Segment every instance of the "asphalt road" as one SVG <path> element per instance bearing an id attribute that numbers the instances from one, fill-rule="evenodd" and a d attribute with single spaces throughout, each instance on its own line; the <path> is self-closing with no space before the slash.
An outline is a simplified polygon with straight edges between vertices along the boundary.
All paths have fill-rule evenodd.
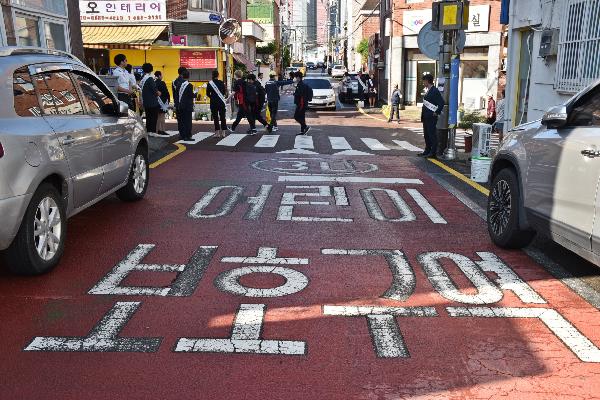
<path id="1" fill-rule="evenodd" d="M 524 252 L 500 250 L 490 242 L 482 216 L 485 196 L 431 162 L 415 157 L 412 147 L 422 147 L 421 137 L 412 131 L 377 120 L 348 106 L 333 112 L 314 112 L 309 118 L 311 137 L 297 140 L 298 125 L 283 111 L 278 136 L 231 136 L 224 142 L 202 134 L 211 132 L 209 123 L 195 123 L 197 143 L 185 145 L 185 151 L 153 169 L 146 200 L 126 205 L 111 197 L 71 219 L 64 260 L 55 271 L 32 279 L 1 274 L 0 399 L 500 399 L 590 399 L 600 393 L 600 316 L 594 284 L 599 273 L 576 257 L 541 240 Z M 288 97 L 280 108 L 292 110 Z"/>

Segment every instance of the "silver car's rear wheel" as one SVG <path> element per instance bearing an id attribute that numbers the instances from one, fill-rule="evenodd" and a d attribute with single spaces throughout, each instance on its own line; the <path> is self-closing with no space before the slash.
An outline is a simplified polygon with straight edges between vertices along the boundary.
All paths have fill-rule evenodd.
<path id="1" fill-rule="evenodd" d="M 512 209 L 511 193 L 509 183 L 505 180 L 498 180 L 494 186 L 489 201 L 489 219 L 490 227 L 495 234 L 499 236 L 505 232 L 508 226 Z"/>
<path id="2" fill-rule="evenodd" d="M 519 183 L 515 171 L 511 168 L 505 168 L 495 174 L 491 187 L 491 192 L 488 198 L 487 211 L 487 220 L 488 230 L 490 237 L 495 244 L 501 247 L 508 248 L 518 248 L 523 247 L 530 243 L 536 233 L 528 229 L 522 229 L 520 223 L 519 217 L 521 196 Z"/>
<path id="3" fill-rule="evenodd" d="M 41 259 L 45 261 L 51 261 L 55 256 L 61 243 L 62 235 L 62 229 L 63 223 L 60 210 L 55 200 L 51 197 L 47 196 L 42 199 L 38 205 L 34 220 L 34 231 L 33 233 L 36 250 Z"/>

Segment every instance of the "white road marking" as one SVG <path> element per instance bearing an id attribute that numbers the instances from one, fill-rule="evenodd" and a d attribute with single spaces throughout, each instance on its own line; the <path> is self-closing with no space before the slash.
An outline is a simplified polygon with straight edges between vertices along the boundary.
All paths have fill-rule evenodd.
<path id="1" fill-rule="evenodd" d="M 502 292 L 494 285 L 482 270 L 469 258 L 461 254 L 446 252 L 430 252 L 421 254 L 417 257 L 433 287 L 445 298 L 449 300 L 467 304 L 490 304 L 495 303 L 501 300 L 503 296 Z M 464 293 L 464 291 L 459 290 L 454 282 L 443 268 L 442 263 L 443 259 L 450 260 L 455 263 L 477 290 L 477 294 Z"/>
<path id="2" fill-rule="evenodd" d="M 423 151 L 423 149 L 419 147 L 415 146 L 410 143 L 406 141 L 393 140 L 393 142 L 394 142 L 406 150 L 411 151 Z"/>
<path id="3" fill-rule="evenodd" d="M 165 138 L 172 137 L 177 135 L 180 133 L 177 131 L 166 131 L 166 135 L 160 135 L 156 133 L 152 132 L 148 133 L 148 135 L 152 137 Z"/>
<path id="4" fill-rule="evenodd" d="M 330 186 L 286 186 L 286 192 L 282 194 L 282 198 L 278 212 L 277 220 L 286 221 L 311 222 L 353 222 L 353 218 L 323 217 L 319 217 L 293 216 L 294 206 L 299 205 L 330 205 L 330 201 L 315 201 L 297 200 L 296 197 L 332 197 L 331 188 Z M 304 192 L 288 192 L 289 189 L 317 189 L 318 193 L 302 191 Z M 340 194 L 338 191 L 336 198 L 335 196 L 336 203 L 340 201 L 344 202 L 344 200 L 339 198 Z"/>
<path id="5" fill-rule="evenodd" d="M 436 224 L 447 224 L 447 222 L 440 214 L 428 201 L 417 189 L 407 189 L 407 191 L 413 199 L 426 214 L 431 221 Z"/>
<path id="6" fill-rule="evenodd" d="M 276 266 L 253 266 L 251 267 L 243 267 L 237 268 L 221 273 L 215 280 L 215 286 L 224 292 L 239 296 L 267 298 L 288 296 L 299 292 L 308 286 L 308 278 L 302 273 L 293 269 Z M 256 273 L 273 274 L 278 275 L 284 278 L 286 282 L 278 287 L 272 288 L 257 288 L 247 287 L 241 284 L 240 279 L 244 276 Z"/>
<path id="7" fill-rule="evenodd" d="M 377 188 L 369 188 L 367 189 L 361 189 L 360 192 L 361 196 L 369 214 L 372 218 L 378 221 L 393 222 L 402 222 L 415 221 L 416 217 L 415 215 L 407 204 L 402 198 L 397 191 L 389 189 Z M 376 192 L 385 193 L 394 205 L 399 214 L 398 218 L 393 218 L 386 216 L 384 212 L 381 208 L 377 199 L 374 193 Z"/>
<path id="8" fill-rule="evenodd" d="M 231 147 L 235 146 L 243 139 L 247 136 L 250 136 L 246 134 L 229 134 L 228 136 L 219 141 L 219 142 L 215 144 L 221 146 L 226 146 Z"/>
<path id="9" fill-rule="evenodd" d="M 214 135 L 213 133 L 204 132 L 200 132 L 193 135 L 191 141 L 187 141 L 181 140 L 175 143 L 188 144 L 196 144 Z"/>
<path id="10" fill-rule="evenodd" d="M 495 318 L 538 318 L 572 351 L 581 361 L 593 363 L 600 363 L 600 349 L 580 332 L 568 321 L 560 314 L 556 310 L 543 308 L 523 308 L 501 307 L 447 307 L 446 309 L 451 317 L 472 317 Z"/>
<path id="11" fill-rule="evenodd" d="M 215 186 L 208 191 L 202 198 L 195 203 L 188 213 L 188 217 L 196 219 L 208 219 L 220 217 L 230 214 L 243 196 L 244 188 L 240 186 Z M 222 191 L 229 190 L 231 190 L 217 210 L 210 214 L 205 214 L 204 211 Z"/>
<path id="12" fill-rule="evenodd" d="M 319 154 L 319 153 L 309 150 L 297 148 L 292 149 L 283 151 L 276 152 L 279 154 L 305 154 L 314 155 Z"/>
<path id="13" fill-rule="evenodd" d="M 271 148 L 275 147 L 277 143 L 280 136 L 281 135 L 272 135 L 268 134 L 270 135 L 263 135 L 260 139 L 255 145 L 254 147 L 265 148 Z"/>
<path id="14" fill-rule="evenodd" d="M 346 183 L 370 183 L 393 184 L 409 184 L 422 185 L 423 183 L 420 179 L 402 178 L 378 178 L 338 176 L 301 175 L 295 175 L 291 176 L 278 176 L 278 182 L 323 182 Z"/>
<path id="15" fill-rule="evenodd" d="M 190 259 L 187 264 L 143 264 L 142 260 L 155 248 L 155 244 L 140 244 L 121 261 L 93 287 L 89 290 L 87 294 L 100 295 L 117 295 L 176 296 L 188 296 L 193 294 L 218 246 L 201 246 Z M 138 271 L 143 271 L 177 273 L 177 276 L 169 287 L 157 287 L 145 286 L 137 287 L 120 285 L 131 273 Z"/>
<path id="16" fill-rule="evenodd" d="M 241 304 L 233 324 L 232 333 L 231 337 L 227 339 L 195 338 L 180 338 L 177 343 L 174 352 L 205 352 L 228 353 L 246 353 L 261 354 L 284 355 L 304 355 L 306 352 L 306 343 L 302 341 L 272 340 L 265 340 L 260 338 L 265 313 L 266 305 L 262 304 Z"/>
<path id="17" fill-rule="evenodd" d="M 281 258 L 277 257 L 277 248 L 273 247 L 259 247 L 256 257 L 222 257 L 221 262 L 227 263 L 250 264 L 265 264 L 288 265 L 305 265 L 309 264 L 309 259 L 305 258 Z"/>
<path id="18" fill-rule="evenodd" d="M 339 152 L 332 154 L 333 155 L 338 155 L 357 156 L 372 156 L 373 154 L 356 150 L 347 150 Z"/>
<path id="19" fill-rule="evenodd" d="M 362 141 L 372 150 L 378 150 L 382 151 L 385 150 L 390 150 L 389 148 L 382 144 L 379 140 L 371 138 L 361 138 L 361 142 Z"/>
<path id="20" fill-rule="evenodd" d="M 344 137 L 331 137 L 330 135 L 329 139 L 331 146 L 333 150 L 352 150 L 352 148 L 348 142 Z"/>
<path id="21" fill-rule="evenodd" d="M 362 316 L 367 317 L 368 328 L 370 333 L 377 357 L 382 358 L 409 358 L 410 354 L 403 338 L 397 321 L 395 317 L 435 317 L 438 315 L 434 307 L 388 307 L 366 306 L 345 306 L 323 305 L 323 315 L 331 315 L 351 317 Z"/>
<path id="22" fill-rule="evenodd" d="M 312 136 L 302 135 L 297 135 L 295 138 L 295 143 L 294 148 L 297 149 L 314 149 L 314 145 Z"/>
<path id="23" fill-rule="evenodd" d="M 24 348 L 25 351 L 68 352 L 155 352 L 159 349 L 162 338 L 141 338 L 123 337 L 119 336 L 120 333 L 141 304 L 141 302 L 117 302 L 90 331 L 86 337 L 35 337 L 29 345 Z"/>

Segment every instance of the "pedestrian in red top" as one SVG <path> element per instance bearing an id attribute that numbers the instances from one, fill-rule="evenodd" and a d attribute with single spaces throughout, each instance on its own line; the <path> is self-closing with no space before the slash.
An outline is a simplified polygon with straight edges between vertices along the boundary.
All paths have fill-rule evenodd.
<path id="1" fill-rule="evenodd" d="M 248 116 L 245 101 L 246 93 L 246 83 L 243 77 L 243 72 L 240 70 L 235 70 L 234 75 L 235 79 L 232 91 L 233 91 L 235 100 L 238 107 L 237 115 L 235 120 L 231 126 L 228 131 L 233 133 L 243 118 Z"/>
<path id="2" fill-rule="evenodd" d="M 294 119 L 300 124 L 301 130 L 297 135 L 306 135 L 311 128 L 306 123 L 305 115 L 308 107 L 308 103 L 312 100 L 313 93 L 311 88 L 302 81 L 303 76 L 302 72 L 296 72 L 294 80 L 297 84 L 296 89 L 294 95 L 294 102 L 296 106 L 295 114 L 294 115 Z"/>
<path id="3" fill-rule="evenodd" d="M 492 125 L 496 120 L 496 103 L 491 94 L 488 98 L 487 114 L 486 123 Z"/>

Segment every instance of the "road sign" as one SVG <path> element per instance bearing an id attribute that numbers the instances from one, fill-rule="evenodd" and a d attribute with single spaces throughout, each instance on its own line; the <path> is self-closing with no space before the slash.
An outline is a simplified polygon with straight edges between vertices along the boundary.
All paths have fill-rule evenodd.
<path id="1" fill-rule="evenodd" d="M 418 37 L 418 44 L 419 48 L 424 55 L 431 59 L 437 60 L 439 57 L 439 51 L 442 38 L 442 32 L 432 30 L 433 26 L 432 22 L 427 22 L 420 31 Z M 466 41 L 466 35 L 464 31 L 460 30 L 458 34 L 458 41 L 457 48 L 459 52 L 463 51 Z"/>

